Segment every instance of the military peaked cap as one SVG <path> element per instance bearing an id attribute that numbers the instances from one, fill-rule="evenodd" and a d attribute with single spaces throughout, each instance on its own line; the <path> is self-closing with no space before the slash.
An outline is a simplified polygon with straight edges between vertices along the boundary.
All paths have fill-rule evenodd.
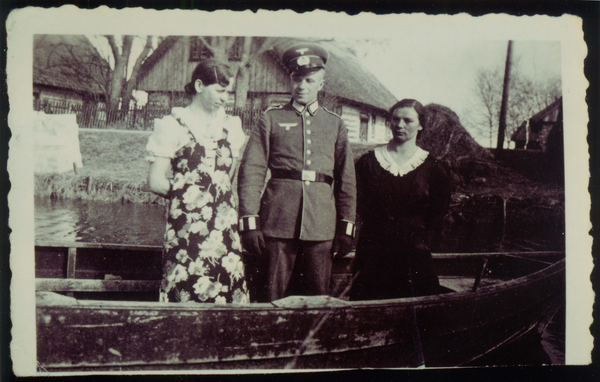
<path id="1" fill-rule="evenodd" d="M 328 52 L 319 45 L 307 43 L 301 43 L 293 46 L 285 51 L 282 56 L 283 63 L 287 68 L 289 73 L 300 72 L 311 72 L 320 69 L 324 69 L 329 56 Z"/>

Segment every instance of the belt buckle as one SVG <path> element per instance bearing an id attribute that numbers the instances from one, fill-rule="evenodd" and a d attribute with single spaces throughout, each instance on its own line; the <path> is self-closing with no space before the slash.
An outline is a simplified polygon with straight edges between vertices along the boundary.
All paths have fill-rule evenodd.
<path id="1" fill-rule="evenodd" d="M 316 172 L 314 171 L 306 170 L 302 170 L 302 181 L 310 181 L 315 182 L 316 180 Z"/>

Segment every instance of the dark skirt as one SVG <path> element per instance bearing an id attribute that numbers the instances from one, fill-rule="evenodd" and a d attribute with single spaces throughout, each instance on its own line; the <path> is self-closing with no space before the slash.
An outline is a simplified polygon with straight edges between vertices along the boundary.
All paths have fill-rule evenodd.
<path id="1" fill-rule="evenodd" d="M 439 281 L 433 265 L 432 257 L 429 251 L 413 248 L 384 248 L 378 245 L 368 248 L 358 248 L 354 271 L 356 278 L 351 289 L 350 300 L 371 300 L 421 296 L 439 293 Z"/>

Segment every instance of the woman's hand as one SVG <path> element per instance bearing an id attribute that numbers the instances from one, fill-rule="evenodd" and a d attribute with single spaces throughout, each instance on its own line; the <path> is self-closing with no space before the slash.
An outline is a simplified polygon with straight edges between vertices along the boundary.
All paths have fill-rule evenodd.
<path id="1" fill-rule="evenodd" d="M 154 163 L 153 161 L 150 165 L 148 176 L 148 187 L 152 192 L 164 197 L 167 197 L 169 192 L 171 188 L 171 184 L 167 176 L 167 171 L 169 170 L 171 163 L 171 159 L 163 157 L 156 157 Z"/>

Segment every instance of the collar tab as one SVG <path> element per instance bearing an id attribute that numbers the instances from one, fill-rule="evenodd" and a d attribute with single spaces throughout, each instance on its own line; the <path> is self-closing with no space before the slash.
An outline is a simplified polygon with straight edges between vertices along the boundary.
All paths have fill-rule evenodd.
<path id="1" fill-rule="evenodd" d="M 308 110 L 308 111 L 311 115 L 315 115 L 318 110 L 319 106 L 318 101 L 316 100 L 310 104 L 305 106 L 300 104 L 294 100 L 292 100 L 291 107 L 296 111 L 298 115 L 302 114 L 304 111 Z"/>

